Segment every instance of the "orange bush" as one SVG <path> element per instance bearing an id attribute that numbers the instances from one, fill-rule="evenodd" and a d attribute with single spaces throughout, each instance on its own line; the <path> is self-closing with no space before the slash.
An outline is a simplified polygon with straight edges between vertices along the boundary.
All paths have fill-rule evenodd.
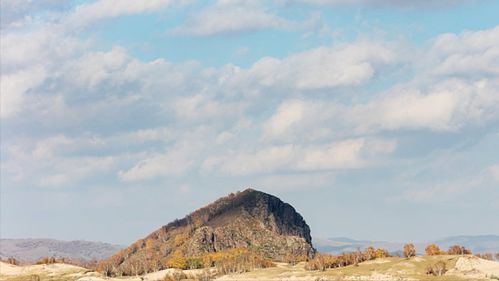
<path id="1" fill-rule="evenodd" d="M 438 246 L 439 245 L 433 244 L 429 244 L 425 249 L 426 256 L 427 255 L 431 256 L 435 255 L 439 255 L 443 253 L 442 252 Z"/>
<path id="2" fill-rule="evenodd" d="M 407 259 L 408 258 L 412 257 L 416 255 L 416 250 L 414 245 L 412 244 L 408 244 L 404 245 L 404 255 Z"/>

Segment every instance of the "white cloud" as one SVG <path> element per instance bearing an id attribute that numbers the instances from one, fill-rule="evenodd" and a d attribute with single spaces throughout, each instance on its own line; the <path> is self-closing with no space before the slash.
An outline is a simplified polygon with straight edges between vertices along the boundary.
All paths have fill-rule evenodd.
<path id="1" fill-rule="evenodd" d="M 69 5 L 66 1 L 54 0 L 35 0 L 37 1 L 29 0 L 3 0 L 0 4 L 2 12 L 1 17 L 1 23 L 2 29 L 7 28 L 22 26 L 24 21 L 29 20 L 38 13 L 42 12 L 46 12 L 52 10 L 61 10 Z"/>
<path id="2" fill-rule="evenodd" d="M 277 145 L 264 147 L 250 151 L 229 153 L 223 156 L 206 159 L 201 167 L 205 172 L 218 171 L 232 175 L 269 174 L 276 172 L 291 171 L 313 171 L 347 169 L 354 169 L 364 167 L 369 164 L 369 160 L 375 155 L 388 154 L 393 151 L 395 144 L 391 141 L 356 139 L 351 139 L 332 143 L 302 146 L 298 145 Z M 381 142 L 385 142 L 391 149 L 379 150 Z M 377 143 L 373 146 L 371 143 Z"/>
<path id="3" fill-rule="evenodd" d="M 175 146 L 169 148 L 168 151 L 161 153 L 150 153 L 144 158 L 127 170 L 122 170 L 118 172 L 118 176 L 122 181 L 129 182 L 147 180 L 171 176 L 181 176 L 188 172 L 196 164 L 197 156 L 204 146 L 205 144 L 198 140 L 189 141 L 187 136 L 183 136 L 183 141 L 179 141 Z"/>
<path id="4" fill-rule="evenodd" d="M 297 123 L 298 123 L 304 119 L 306 114 L 305 111 L 309 109 L 302 101 L 294 100 L 290 100 L 292 101 L 287 101 L 279 106 L 276 112 L 264 126 L 264 134 L 268 136 L 282 136 L 287 132 Z"/>
<path id="5" fill-rule="evenodd" d="M 439 130 L 445 130 L 453 128 L 452 118 L 458 108 L 463 92 L 442 89 L 442 91 L 437 91 L 427 94 L 423 94 L 419 92 L 395 94 L 384 99 L 380 102 L 372 106 L 379 108 L 379 120 L 374 119 L 378 126 L 389 129 L 410 128 L 427 128 Z"/>
<path id="6" fill-rule="evenodd" d="M 290 27 L 291 23 L 261 8 L 254 7 L 253 5 L 249 6 L 225 5 L 219 5 L 201 12 L 191 17 L 182 25 L 171 30 L 171 34 L 184 34 L 200 36 L 209 36 L 218 34 L 233 33 L 245 31 L 251 31 L 265 29 L 284 29 Z"/>
<path id="7" fill-rule="evenodd" d="M 159 0 L 144 0 L 140 1 L 128 0 L 98 0 L 88 4 L 83 4 L 78 6 L 64 19 L 64 23 L 73 27 L 80 27 L 88 25 L 100 20 L 103 20 L 122 16 L 138 14 L 155 11 L 161 8 L 167 7 L 174 4 L 179 4 L 185 1 Z"/>
<path id="8" fill-rule="evenodd" d="M 316 146 L 309 148 L 304 151 L 302 159 L 301 159 L 294 164 L 298 170 L 321 170 L 340 169 L 359 168 L 365 166 L 366 162 L 361 157 L 361 151 L 365 144 L 365 140 L 361 139 L 356 139 L 352 140 L 348 140 L 326 145 Z"/>
<path id="9" fill-rule="evenodd" d="M 159 177 L 172 176 L 172 175 L 177 176 L 181 175 L 186 172 L 189 167 L 193 164 L 190 160 L 185 158 L 183 154 L 174 151 L 166 154 L 157 154 L 143 160 L 138 163 L 128 170 L 119 172 L 118 174 L 120 179 L 127 182 L 145 180 Z"/>
<path id="10" fill-rule="evenodd" d="M 68 64 L 69 65 L 65 71 L 67 77 L 72 83 L 79 84 L 79 86 L 84 87 L 93 88 L 103 81 L 108 81 L 123 77 L 122 73 L 123 73 L 127 65 L 131 60 L 125 49 L 118 47 L 114 47 L 113 49 L 107 52 L 99 52 L 89 53 Z"/>
<path id="11" fill-rule="evenodd" d="M 2 74 L 0 77 L 1 82 L 0 85 L 0 95 L 1 99 L 0 108 L 0 118 L 5 118 L 12 117 L 26 107 L 26 103 L 29 103 L 29 99 L 25 98 L 30 90 L 40 85 L 45 80 L 47 73 L 43 67 L 40 66 L 29 69 L 23 70 L 10 74 Z"/>
<path id="12" fill-rule="evenodd" d="M 282 7 L 281 3 L 275 2 L 271 3 L 263 1 L 247 1 L 243 0 L 229 1 L 219 0 L 212 5 L 205 9 L 193 14 L 187 18 L 186 22 L 179 26 L 170 30 L 170 33 L 178 35 L 208 36 L 246 32 L 261 30 L 279 30 L 303 32 L 307 35 L 314 33 L 323 33 L 327 31 L 327 27 L 320 14 L 316 13 L 311 14 L 308 20 L 300 21 L 289 20 L 280 16 L 277 11 L 280 9 L 273 9 L 275 4 Z"/>
<path id="13" fill-rule="evenodd" d="M 59 27 L 51 25 L 45 25 L 40 28 L 34 30 L 14 32 L 5 31 L 2 35 L 2 39 L 0 45 L 2 56 L 2 73 L 13 72 L 23 68 L 31 68 L 41 65 L 45 67 L 50 67 L 55 62 L 60 62 L 74 55 L 79 51 L 85 48 L 87 44 L 79 40 L 68 34 L 64 34 Z"/>
<path id="14" fill-rule="evenodd" d="M 429 59 L 433 61 L 429 64 L 432 69 L 430 71 L 436 75 L 456 75 L 475 78 L 491 77 L 496 77 L 499 73 L 499 64 L 497 61 L 499 57 L 499 26 L 491 29 L 479 31 L 466 31 L 460 34 L 447 33 L 437 37 L 430 51 Z M 423 61 L 424 64 L 429 61 Z M 437 63 L 435 68 L 435 61 Z"/>
<path id="15" fill-rule="evenodd" d="M 39 141 L 32 152 L 33 158 L 38 161 L 42 161 L 51 160 L 55 155 L 64 151 L 66 147 L 71 146 L 69 145 L 75 144 L 75 141 L 69 138 L 64 135 L 58 135 L 53 137 L 52 137 Z"/>
<path id="16" fill-rule="evenodd" d="M 291 86 L 298 90 L 312 90 L 325 89 L 343 86 L 352 86 L 361 84 L 372 78 L 378 69 L 385 65 L 397 63 L 400 58 L 397 53 L 395 46 L 383 43 L 358 41 L 354 43 L 337 45 L 330 48 L 323 47 L 305 51 L 291 55 L 283 59 L 278 59 L 269 57 L 260 59 L 246 73 L 249 77 L 254 79 L 264 86 L 276 86 L 285 88 Z"/>
<path id="17" fill-rule="evenodd" d="M 453 6 L 461 3 L 474 1 L 472 0 L 442 0 L 438 1 L 428 0 L 420 0 L 416 1 L 410 0 L 296 0 L 299 2 L 316 5 L 343 5 L 362 4 L 374 6 L 387 6 L 409 8 L 419 8 L 438 7 L 442 7 Z"/>
<path id="18" fill-rule="evenodd" d="M 209 93 L 195 94 L 194 96 L 184 97 L 177 99 L 173 105 L 173 109 L 180 120 L 198 120 L 205 121 L 208 119 L 217 118 L 226 118 L 231 115 L 236 116 L 241 112 L 244 112 L 245 106 L 245 102 L 216 101 Z"/>
<path id="19" fill-rule="evenodd" d="M 493 178 L 498 182 L 499 182 L 499 165 L 494 165 L 489 168 L 489 171 Z"/>
<path id="20" fill-rule="evenodd" d="M 327 172 L 329 173 L 322 173 L 290 174 L 276 175 L 266 176 L 261 179 L 257 182 L 256 186 L 264 190 L 278 191 L 301 190 L 309 190 L 315 188 L 319 188 L 333 185 L 335 178 L 333 173 Z"/>

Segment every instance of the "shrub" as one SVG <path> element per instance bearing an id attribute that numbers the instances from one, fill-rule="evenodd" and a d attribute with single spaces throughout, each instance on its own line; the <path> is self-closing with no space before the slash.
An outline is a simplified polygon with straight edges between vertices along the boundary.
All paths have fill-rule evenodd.
<path id="1" fill-rule="evenodd" d="M 414 245 L 412 244 L 408 244 L 404 245 L 404 255 L 407 259 L 408 258 L 412 257 L 416 255 L 416 250 Z"/>
<path id="2" fill-rule="evenodd" d="M 273 262 L 263 257 L 259 256 L 256 252 L 246 248 L 236 248 L 228 250 L 214 253 L 209 253 L 203 256 L 203 263 L 205 267 L 216 267 L 219 272 L 223 274 L 232 273 L 240 273 L 249 271 L 256 268 L 264 268 L 276 266 Z"/>
<path id="3" fill-rule="evenodd" d="M 10 257 L 5 261 L 8 263 L 14 265 L 19 265 L 19 264 L 18 260 L 12 257 Z"/>
<path id="4" fill-rule="evenodd" d="M 430 256 L 437 255 L 441 254 L 442 252 L 439 247 L 435 244 L 429 244 L 425 249 L 425 253 Z"/>
<path id="5" fill-rule="evenodd" d="M 38 264 L 52 264 L 57 263 L 57 259 L 56 261 L 55 257 L 44 257 L 42 258 L 35 263 Z"/>
<path id="6" fill-rule="evenodd" d="M 447 271 L 445 262 L 441 261 L 436 262 L 436 263 L 428 265 L 427 268 L 426 272 L 427 274 L 431 274 L 435 276 L 442 276 Z"/>
<path id="7" fill-rule="evenodd" d="M 184 256 L 180 251 L 176 251 L 169 260 L 168 259 L 167 265 L 169 268 L 186 269 L 188 268 L 187 260 Z"/>
<path id="8" fill-rule="evenodd" d="M 453 245 L 455 246 L 451 246 L 447 252 L 450 255 L 466 255 L 471 254 L 471 251 L 463 246 L 457 245 Z"/>
<path id="9" fill-rule="evenodd" d="M 390 257 L 390 256 L 389 252 L 385 249 L 378 248 L 377 250 L 376 248 L 376 258 L 383 258 Z"/>
<path id="10" fill-rule="evenodd" d="M 203 260 L 201 258 L 195 257 L 189 257 L 191 258 L 187 258 L 187 268 L 190 269 L 198 269 L 203 268 Z"/>
<path id="11" fill-rule="evenodd" d="M 387 250 L 379 248 L 380 249 L 375 249 L 369 246 L 363 253 L 359 250 L 355 252 L 351 253 L 345 253 L 336 256 L 328 254 L 323 254 L 317 253 L 314 259 L 308 261 L 306 268 L 308 270 L 319 270 L 323 271 L 329 268 L 333 268 L 342 267 L 350 265 L 357 265 L 361 262 L 378 258 L 382 258 L 390 256 Z"/>

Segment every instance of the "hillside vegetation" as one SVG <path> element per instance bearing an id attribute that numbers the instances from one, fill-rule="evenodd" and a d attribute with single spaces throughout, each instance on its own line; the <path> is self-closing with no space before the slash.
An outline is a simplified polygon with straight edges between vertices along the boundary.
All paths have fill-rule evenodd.
<path id="1" fill-rule="evenodd" d="M 192 269 L 211 267 L 216 263 L 231 264 L 240 264 L 247 260 L 250 268 L 271 266 L 270 260 L 277 261 L 285 261 L 289 259 L 305 260 L 312 257 L 315 252 L 312 244 L 309 227 L 299 213 L 290 205 L 271 195 L 251 189 L 247 190 L 221 198 L 181 219 L 168 224 L 164 226 L 99 264 L 98 270 L 108 276 L 126 276 L 137 275 L 169 268 Z M 216 256 L 219 260 L 209 260 Z"/>
<path id="2" fill-rule="evenodd" d="M 135 277 L 116 277 L 112 278 L 106 277 L 99 273 L 86 270 L 87 269 L 61 264 L 47 265 L 15 266 L 0 262 L 0 280 L 5 281 L 111 281 L 143 281 L 187 280 L 250 281 L 264 280 L 269 281 L 317 281 L 338 280 L 393 281 L 415 281 L 419 280 L 426 281 L 460 281 L 499 280 L 499 262 L 484 260 L 474 256 L 438 255 L 436 256 L 421 256 L 409 258 L 389 257 L 362 262 L 357 265 L 352 265 L 322 270 L 307 270 L 305 261 L 296 264 L 282 263 L 277 263 L 275 267 L 255 270 L 248 272 L 220 275 L 213 269 L 181 270 L 175 269 L 168 269 Z M 446 270 L 442 276 L 435 276 L 427 273 L 428 267 L 439 262 L 445 263 Z"/>

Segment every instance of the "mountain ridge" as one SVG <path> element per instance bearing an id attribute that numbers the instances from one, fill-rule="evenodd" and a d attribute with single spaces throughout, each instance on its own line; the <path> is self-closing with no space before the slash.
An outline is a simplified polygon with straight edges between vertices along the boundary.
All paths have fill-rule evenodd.
<path id="1" fill-rule="evenodd" d="M 33 262 L 45 257 L 62 257 L 74 260 L 82 260 L 89 261 L 94 259 L 99 260 L 107 258 L 111 256 L 116 252 L 125 247 L 124 246 L 110 243 L 81 240 L 59 240 L 47 238 L 37 238 L 15 239 L 10 238 L 8 239 L 0 239 L 0 259 L 14 258 L 21 261 L 29 262 Z"/>
<path id="2" fill-rule="evenodd" d="M 433 240 L 413 243 L 418 251 L 418 253 L 423 253 L 426 246 L 431 243 L 434 243 L 440 246 L 441 248 L 446 249 L 454 245 L 462 245 L 469 249 L 474 253 L 494 253 L 499 252 L 499 235 L 488 234 L 486 235 L 463 235 L 449 236 Z M 315 238 L 315 245 L 318 251 L 327 253 L 338 254 L 345 252 L 352 252 L 359 248 L 363 249 L 369 246 L 379 247 L 384 248 L 393 253 L 398 253 L 402 251 L 403 247 L 406 242 L 378 241 L 370 240 L 359 240 L 343 237 L 333 237 L 329 238 Z"/>

